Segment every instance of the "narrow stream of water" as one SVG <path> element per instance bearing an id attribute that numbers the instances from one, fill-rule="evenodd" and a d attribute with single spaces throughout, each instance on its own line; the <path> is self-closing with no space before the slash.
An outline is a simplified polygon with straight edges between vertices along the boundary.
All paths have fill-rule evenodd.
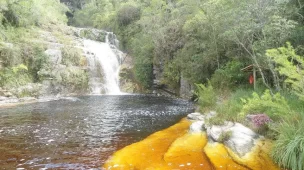
<path id="1" fill-rule="evenodd" d="M 154 132 L 164 129 L 176 123 L 188 113 L 194 110 L 191 103 L 183 100 L 171 99 L 167 98 L 143 95 L 125 95 L 123 96 L 84 96 L 71 99 L 25 105 L 12 108 L 0 108 L 0 167 L 4 169 L 14 169 L 18 168 L 33 169 L 38 169 L 42 168 L 49 169 L 79 169 L 100 168 L 108 157 L 116 151 L 130 144 L 141 140 Z"/>

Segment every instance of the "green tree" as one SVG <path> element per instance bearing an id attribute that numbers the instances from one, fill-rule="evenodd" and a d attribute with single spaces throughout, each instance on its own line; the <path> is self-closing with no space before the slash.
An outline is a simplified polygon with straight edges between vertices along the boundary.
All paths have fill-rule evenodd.
<path id="1" fill-rule="evenodd" d="M 304 100 L 304 58 L 296 54 L 295 50 L 291 45 L 289 42 L 286 47 L 279 47 L 281 48 L 267 50 L 266 55 L 271 59 L 277 64 L 277 68 L 276 69 L 279 73 L 284 79 L 284 83 L 288 85 L 295 93 L 297 95 L 301 98 L 300 99 Z"/>

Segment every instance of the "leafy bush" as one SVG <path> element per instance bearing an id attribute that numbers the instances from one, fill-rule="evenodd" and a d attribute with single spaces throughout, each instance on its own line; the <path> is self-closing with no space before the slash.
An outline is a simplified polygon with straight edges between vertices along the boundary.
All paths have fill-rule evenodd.
<path id="1" fill-rule="evenodd" d="M 26 27 L 34 25 L 41 25 L 51 23 L 65 23 L 67 20 L 65 13 L 68 9 L 57 0 L 30 0 L 32 1 L 24 0 L 13 0 L 11 1 L 1 2 L 1 6 L 4 8 L 0 8 L 0 13 L 2 16 L 0 19 L 2 19 L 0 22 L 6 25 L 10 25 L 18 27 Z"/>
<path id="2" fill-rule="evenodd" d="M 2 66 L 7 67 L 11 67 L 15 65 L 21 64 L 22 61 L 21 56 L 21 51 L 19 47 L 12 44 L 6 43 L 1 43 L 0 41 L 0 58 Z"/>
<path id="3" fill-rule="evenodd" d="M 295 93 L 297 95 L 301 98 L 300 99 L 304 100 L 304 58 L 296 54 L 295 50 L 291 45 L 290 43 L 287 43 L 287 47 L 281 47 L 277 49 L 273 49 L 267 50 L 266 55 L 272 59 L 278 66 L 277 69 L 281 76 L 282 75 L 286 77 L 285 81 L 283 82 L 290 86 Z"/>
<path id="4" fill-rule="evenodd" d="M 82 57 L 83 57 L 82 54 L 81 50 L 77 48 L 71 47 L 64 47 L 60 50 L 62 50 L 62 64 L 69 66 L 79 66 L 81 65 Z"/>
<path id="5" fill-rule="evenodd" d="M 276 93 L 275 95 L 271 95 L 269 90 L 267 90 L 263 93 L 264 94 L 260 96 L 255 92 L 253 93 L 251 98 L 243 99 L 242 100 L 244 104 L 244 105 L 241 112 L 242 114 L 243 115 L 259 113 L 266 113 L 270 118 L 274 119 L 278 119 L 278 118 L 291 112 L 291 110 L 287 102 L 284 97 L 279 94 L 281 93 Z"/>
<path id="6" fill-rule="evenodd" d="M 1 70 L 0 75 L 0 83 L 1 87 L 3 87 L 7 89 L 11 89 L 12 88 L 21 86 L 26 84 L 32 81 L 32 80 L 28 73 L 28 69 L 24 64 L 20 64 L 20 65 L 13 67 L 9 68 L 5 68 Z"/>
<path id="7" fill-rule="evenodd" d="M 132 42 L 132 46 L 134 50 L 133 52 L 135 61 L 134 66 L 135 79 L 145 88 L 147 89 L 151 87 L 153 83 L 153 50 L 154 50 L 151 39 L 149 39 L 149 36 L 145 35 L 137 35 L 141 38 L 136 39 Z"/>
<path id="8" fill-rule="evenodd" d="M 33 78 L 34 82 L 36 82 L 41 81 L 41 77 L 39 75 L 39 70 L 40 72 L 43 68 L 48 67 L 49 63 L 49 61 L 47 56 L 44 52 L 44 50 L 42 47 L 38 46 L 33 46 L 35 47 L 29 46 L 29 47 L 24 49 L 24 51 L 25 49 L 27 54 L 22 54 L 27 58 L 23 60 L 25 60 L 28 66 L 29 70 L 29 72 Z"/>
<path id="9" fill-rule="evenodd" d="M 226 71 L 223 69 L 217 69 L 213 75 L 212 76 L 210 80 L 211 83 L 215 88 L 220 90 L 221 89 L 229 88 L 231 87 L 233 83 L 232 83 L 230 75 L 228 75 Z"/>
<path id="10" fill-rule="evenodd" d="M 176 61 L 171 61 L 165 66 L 163 74 L 162 82 L 165 84 L 167 84 L 170 88 L 174 89 L 178 89 L 178 88 L 180 85 L 180 76 L 181 78 L 179 67 Z"/>
<path id="11" fill-rule="evenodd" d="M 210 81 L 213 87 L 217 89 L 233 88 L 234 87 L 237 85 L 239 85 L 247 80 L 246 74 L 244 72 L 240 71 L 244 64 L 238 61 L 233 60 L 233 61 L 228 62 L 223 68 L 219 69 L 218 68 L 212 76 Z"/>
<path id="12" fill-rule="evenodd" d="M 72 91 L 85 90 L 88 88 L 88 82 L 89 80 L 87 72 L 78 68 L 74 67 L 70 67 L 65 70 L 66 71 L 61 72 L 59 80 L 61 84 L 68 88 Z"/>
<path id="13" fill-rule="evenodd" d="M 70 22 L 72 24 L 79 27 L 83 27 L 94 26 L 94 20 L 96 16 L 97 16 L 99 12 L 103 12 L 104 11 L 99 11 L 98 6 L 97 7 L 95 1 L 90 1 L 92 2 L 87 3 L 82 10 L 77 10 L 74 12 L 74 16 Z"/>
<path id="14" fill-rule="evenodd" d="M 135 72 L 134 70 L 135 74 L 136 80 L 139 81 L 142 86 L 147 89 L 151 87 L 153 83 L 153 67 L 152 63 L 144 61 L 136 61 L 134 66 Z"/>
<path id="15" fill-rule="evenodd" d="M 207 107 L 207 108 L 215 106 L 216 104 L 217 97 L 213 88 L 209 80 L 207 85 L 201 84 L 195 84 L 196 86 L 196 90 L 195 95 L 198 97 L 197 100 L 200 107 L 203 108 Z"/>
<path id="16" fill-rule="evenodd" d="M 292 115 L 288 117 L 281 123 L 276 127 L 273 129 L 276 130 L 279 135 L 274 143 L 274 146 L 272 150 L 272 154 L 271 155 L 274 161 L 283 168 L 285 169 L 298 170 L 304 170 L 304 135 L 303 137 L 304 131 L 304 114 L 300 115 L 301 114 L 295 114 L 297 115 Z"/>
<path id="17" fill-rule="evenodd" d="M 117 15 L 117 21 L 120 26 L 124 26 L 128 25 L 132 22 L 138 20 L 140 17 L 140 8 L 136 7 L 132 5 L 127 5 L 123 6 L 118 10 Z"/>

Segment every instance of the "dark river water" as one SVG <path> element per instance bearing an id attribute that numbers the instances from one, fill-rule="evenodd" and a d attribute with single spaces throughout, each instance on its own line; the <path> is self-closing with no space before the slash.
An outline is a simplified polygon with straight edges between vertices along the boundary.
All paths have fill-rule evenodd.
<path id="1" fill-rule="evenodd" d="M 188 113 L 193 111 L 193 105 L 189 102 L 183 100 L 152 96 L 138 95 L 126 95 L 122 96 L 84 96 L 62 100 L 24 105 L 17 106 L 12 108 L 0 108 L 0 169 L 89 169 L 100 169 L 103 164 L 111 154 L 127 145 L 141 140 L 154 132 L 164 129 L 176 123 Z"/>

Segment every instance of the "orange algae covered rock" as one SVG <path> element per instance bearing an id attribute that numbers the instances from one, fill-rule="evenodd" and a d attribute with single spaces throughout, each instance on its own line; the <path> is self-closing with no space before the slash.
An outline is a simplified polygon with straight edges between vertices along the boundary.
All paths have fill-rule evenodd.
<path id="1" fill-rule="evenodd" d="M 219 170 L 223 169 L 228 170 L 248 170 L 246 169 L 255 170 L 279 170 L 278 166 L 274 164 L 269 156 L 269 153 L 271 149 L 271 141 L 262 139 L 258 140 L 250 152 L 241 157 L 223 144 L 221 143 L 208 143 L 208 139 L 205 132 L 199 132 L 189 133 L 188 130 L 191 122 L 184 118 L 182 121 L 166 129 L 153 134 L 141 141 L 128 146 L 115 153 L 106 163 L 103 167 L 103 169 L 110 170 Z"/>
<path id="2" fill-rule="evenodd" d="M 166 153 L 165 152 L 164 158 L 165 162 L 173 168 L 171 169 L 178 169 L 182 170 L 183 169 L 187 170 L 194 169 L 192 170 L 200 169 L 209 170 L 214 169 L 210 162 L 208 158 L 203 151 L 203 149 L 207 142 L 207 137 L 206 133 L 192 133 L 190 134 L 188 133 L 174 141 Z"/>
<path id="3" fill-rule="evenodd" d="M 238 164 L 230 157 L 226 148 L 223 144 L 219 143 L 215 142 L 217 143 L 209 143 L 205 146 L 204 150 L 210 160 L 217 170 L 222 170 L 220 169 L 227 170 L 249 170 L 249 169 L 245 167 Z"/>
<path id="4" fill-rule="evenodd" d="M 127 170 L 136 169 L 140 170 L 151 169 L 171 169 L 168 167 L 166 168 L 161 166 L 167 165 L 163 158 L 168 149 L 173 142 L 178 138 L 186 134 L 191 122 L 185 119 L 176 124 L 162 131 L 157 132 L 151 135 L 142 141 L 133 144 L 128 146 L 117 152 L 107 161 L 103 167 L 105 169 L 117 169 L 121 170 L 125 169 Z"/>
<path id="5" fill-rule="evenodd" d="M 272 147 L 272 143 L 270 140 L 260 139 L 252 149 L 253 150 L 245 155 L 246 156 L 240 157 L 234 153 L 228 148 L 227 149 L 232 158 L 238 163 L 244 165 L 249 168 L 253 170 L 280 170 L 280 168 L 276 165 L 274 163 L 271 159 L 269 155 L 270 152 Z"/>

